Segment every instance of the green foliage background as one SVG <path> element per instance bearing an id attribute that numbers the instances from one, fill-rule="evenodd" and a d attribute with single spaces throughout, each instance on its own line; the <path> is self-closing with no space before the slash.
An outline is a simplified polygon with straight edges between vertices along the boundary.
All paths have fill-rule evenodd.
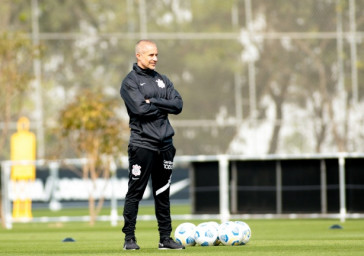
<path id="1" fill-rule="evenodd" d="M 362 81 L 364 74 L 363 56 L 364 2 L 356 0 L 353 18 L 349 0 L 334 1 L 318 0 L 269 1 L 265 0 L 190 0 L 124 1 L 102 0 L 57 1 L 37 0 L 2 0 L 0 8 L 0 32 L 14 33 L 19 32 L 30 39 L 32 35 L 32 3 L 37 2 L 39 9 L 38 23 L 40 44 L 44 52 L 41 57 L 42 71 L 42 91 L 46 152 L 46 157 L 69 157 L 68 152 L 56 152 L 59 142 L 52 132 L 58 125 L 59 112 L 84 89 L 98 90 L 120 102 L 115 114 L 127 121 L 124 105 L 119 95 L 120 82 L 130 70 L 134 61 L 134 47 L 136 40 L 147 38 L 157 41 L 159 48 L 158 71 L 171 78 L 184 100 L 184 109 L 181 115 L 171 117 L 176 132 L 175 143 L 180 155 L 233 153 L 238 154 L 271 153 L 310 153 L 314 152 L 363 151 L 363 132 L 360 126 L 363 120 L 360 110 L 363 104 L 364 89 Z M 31 88 L 22 100 L 27 99 L 27 104 L 13 112 L 11 122 L 15 122 L 20 112 L 36 122 L 37 114 Z M 357 70 L 358 86 L 358 98 L 354 99 L 352 68 Z M 343 48 L 338 50 L 338 24 L 342 25 L 343 39 Z M 352 35 L 356 37 L 356 62 L 352 64 Z M 340 87 L 339 60 L 343 63 L 343 88 Z M 351 34 L 351 17 L 355 20 L 356 28 L 355 33 Z M 254 74 L 251 64 L 247 58 L 253 58 Z M 251 79 L 255 79 L 254 92 Z"/>

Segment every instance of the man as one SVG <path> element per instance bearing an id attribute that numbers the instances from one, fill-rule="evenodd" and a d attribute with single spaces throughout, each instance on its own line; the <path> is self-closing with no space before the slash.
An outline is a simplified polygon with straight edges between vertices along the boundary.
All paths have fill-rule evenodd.
<path id="1" fill-rule="evenodd" d="M 137 250 L 141 248 L 136 244 L 135 229 L 139 203 L 143 195 L 149 179 L 151 176 L 155 208 L 155 212 L 158 223 L 158 229 L 160 238 L 159 249 L 185 249 L 170 237 L 172 231 L 170 211 L 170 200 L 169 195 L 174 156 L 176 151 L 172 139 L 174 131 L 168 119 L 168 114 L 179 114 L 182 110 L 183 102 L 181 97 L 169 79 L 155 71 L 158 58 L 158 49 L 154 42 L 147 40 L 141 40 L 136 44 L 135 51 L 137 62 L 133 65 L 133 69 L 124 79 L 121 85 L 120 93 L 125 103 L 130 120 L 129 124 L 131 131 L 128 149 L 129 165 L 129 174 L 128 191 L 126 195 L 123 215 L 124 219 L 124 226 L 122 230 L 125 234 L 124 250 Z"/>

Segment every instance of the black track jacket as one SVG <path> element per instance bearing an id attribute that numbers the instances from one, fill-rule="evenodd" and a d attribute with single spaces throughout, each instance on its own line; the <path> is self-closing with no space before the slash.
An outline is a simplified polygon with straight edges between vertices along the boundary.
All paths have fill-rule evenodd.
<path id="1" fill-rule="evenodd" d="M 131 132 L 129 145 L 141 147 L 156 151 L 161 150 L 166 150 L 172 146 L 172 139 L 174 131 L 168 119 L 168 114 L 178 114 L 182 111 L 183 103 L 182 98 L 176 89 L 175 90 L 172 82 L 166 76 L 149 69 L 143 70 L 134 62 L 133 69 L 125 78 L 122 82 L 120 90 L 120 94 L 124 101 L 130 118 L 129 125 Z M 150 104 L 145 102 L 146 98 L 150 100 Z"/>

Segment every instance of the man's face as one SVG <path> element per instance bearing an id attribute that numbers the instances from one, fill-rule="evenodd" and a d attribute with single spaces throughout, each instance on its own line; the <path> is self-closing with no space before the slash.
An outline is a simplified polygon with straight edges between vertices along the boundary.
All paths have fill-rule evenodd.
<path id="1" fill-rule="evenodd" d="M 148 43 L 144 43 L 140 46 L 140 50 L 139 53 L 136 54 L 138 67 L 139 66 L 143 69 L 149 69 L 154 70 L 156 66 L 156 64 L 158 60 L 157 55 L 158 57 L 158 50 L 156 45 L 154 44 Z"/>

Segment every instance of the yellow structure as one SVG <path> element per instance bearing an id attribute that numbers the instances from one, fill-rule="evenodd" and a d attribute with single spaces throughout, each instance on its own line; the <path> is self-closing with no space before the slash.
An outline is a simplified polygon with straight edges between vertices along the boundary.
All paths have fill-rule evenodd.
<path id="1" fill-rule="evenodd" d="M 14 181 L 14 191 L 15 197 L 13 201 L 13 218 L 32 218 L 31 205 L 31 198 L 29 198 L 29 183 L 35 180 L 35 164 L 31 163 L 27 163 L 25 164 L 16 164 L 12 166 L 11 177 L 12 181 Z M 11 160 L 13 161 L 36 160 L 36 139 L 34 134 L 29 131 L 30 124 L 28 118 L 24 117 L 20 117 L 17 123 L 17 129 L 18 131 L 11 136 Z"/>

